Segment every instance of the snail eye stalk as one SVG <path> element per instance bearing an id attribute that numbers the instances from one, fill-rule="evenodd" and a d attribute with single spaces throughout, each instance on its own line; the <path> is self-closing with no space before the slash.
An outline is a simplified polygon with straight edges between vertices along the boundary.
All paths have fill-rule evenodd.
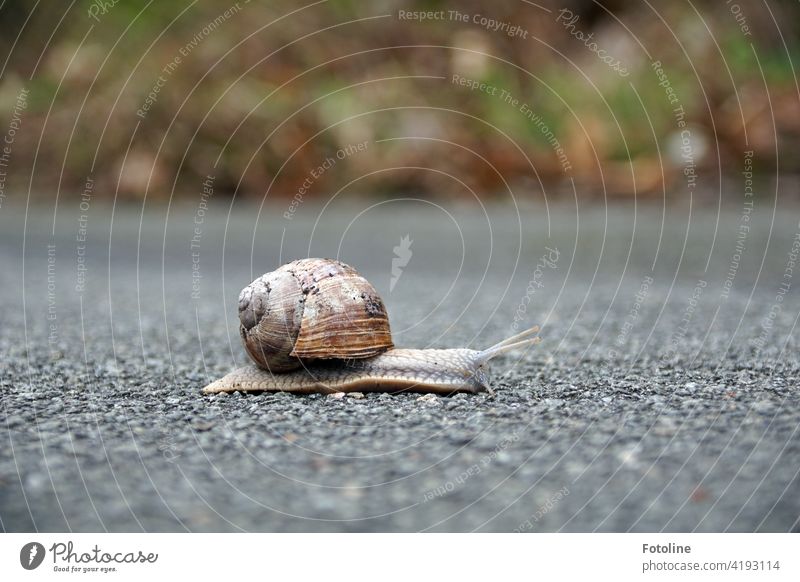
<path id="1" fill-rule="evenodd" d="M 535 345 L 541 342 L 541 337 L 528 337 L 539 332 L 539 326 L 533 326 L 533 327 L 520 333 L 506 339 L 478 353 L 476 361 L 479 365 L 483 365 L 493 358 L 511 351 Z"/>

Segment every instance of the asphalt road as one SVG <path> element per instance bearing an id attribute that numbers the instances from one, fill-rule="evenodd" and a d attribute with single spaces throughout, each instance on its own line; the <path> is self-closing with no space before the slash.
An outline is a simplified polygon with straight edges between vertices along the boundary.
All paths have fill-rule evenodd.
<path id="1" fill-rule="evenodd" d="M 796 321 L 800 304 L 800 270 L 789 264 L 800 214 L 794 207 L 777 209 L 765 198 L 744 223 L 740 209 L 641 207 L 584 208 L 535 206 L 478 208 L 410 201 L 300 209 L 288 220 L 281 205 L 270 209 L 180 206 L 170 208 L 91 207 L 82 221 L 77 201 L 62 200 L 54 222 L 53 208 L 19 209 L 6 204 L 0 212 L 0 527 L 6 531 L 475 531 L 797 531 L 800 512 L 800 395 Z M 496 360 L 492 373 L 495 395 L 435 397 L 372 394 L 362 398 L 273 394 L 201 396 L 200 388 L 246 360 L 237 336 L 236 299 L 240 287 L 281 262 L 308 255 L 336 256 L 358 268 L 383 293 L 398 346 L 487 346 L 532 323 L 543 324 L 543 343 L 531 352 Z M 394 247 L 409 260 L 392 283 Z"/>

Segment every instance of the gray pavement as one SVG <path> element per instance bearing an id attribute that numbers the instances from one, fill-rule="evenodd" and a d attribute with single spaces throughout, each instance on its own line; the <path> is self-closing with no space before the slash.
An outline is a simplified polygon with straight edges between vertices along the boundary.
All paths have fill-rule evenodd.
<path id="1" fill-rule="evenodd" d="M 800 395 L 796 321 L 800 304 L 800 269 L 790 264 L 800 211 L 760 200 L 744 231 L 740 209 L 645 206 L 579 207 L 544 205 L 474 207 L 409 201 L 319 208 L 303 205 L 289 221 L 284 203 L 263 209 L 214 205 L 202 214 L 192 205 L 153 208 L 93 206 L 82 223 L 77 201 L 63 200 L 53 227 L 54 208 L 0 209 L 0 438 L 0 527 L 6 531 L 473 531 L 796 531 L 800 526 Z M 276 394 L 200 396 L 202 386 L 246 361 L 236 330 L 236 296 L 251 279 L 287 260 L 307 256 L 336 256 L 358 268 L 384 295 L 398 346 L 486 346 L 533 322 L 543 324 L 543 343 L 532 351 L 496 360 L 492 373 L 495 395 L 435 397 L 372 394 L 362 398 Z M 392 259 L 405 234 L 411 239 L 410 257 L 392 286 Z"/>

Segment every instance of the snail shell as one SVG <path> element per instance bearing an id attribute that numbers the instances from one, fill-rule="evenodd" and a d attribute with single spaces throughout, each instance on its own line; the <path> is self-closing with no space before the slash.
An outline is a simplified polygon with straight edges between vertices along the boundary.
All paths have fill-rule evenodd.
<path id="1" fill-rule="evenodd" d="M 259 367 L 274 372 L 284 372 L 299 368 L 307 361 L 322 359 L 360 359 L 373 357 L 393 347 L 388 317 L 384 304 L 374 287 L 352 267 L 334 259 L 309 258 L 294 261 L 260 277 L 243 289 L 239 297 L 240 333 L 248 355 Z"/>

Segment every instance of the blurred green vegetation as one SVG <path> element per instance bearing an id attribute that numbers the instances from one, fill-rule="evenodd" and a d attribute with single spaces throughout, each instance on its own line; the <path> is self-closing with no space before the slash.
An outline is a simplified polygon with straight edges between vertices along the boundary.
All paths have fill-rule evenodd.
<path id="1" fill-rule="evenodd" d="M 97 181 L 95 197 L 160 199 L 196 193 L 207 174 L 216 176 L 216 192 L 245 197 L 294 196 L 311 171 L 348 144 L 368 141 L 367 152 L 347 157 L 314 183 L 307 196 L 323 196 L 358 178 L 358 193 L 380 195 L 401 191 L 450 196 L 468 196 L 458 180 L 486 196 L 501 194 L 506 185 L 536 189 L 538 180 L 557 189 L 574 179 L 585 195 L 659 195 L 664 188 L 673 196 L 687 196 L 676 115 L 651 65 L 660 60 L 690 129 L 693 158 L 706 191 L 715 192 L 719 173 L 739 173 L 744 150 L 756 151 L 756 169 L 764 174 L 800 171 L 796 150 L 800 143 L 800 96 L 793 63 L 799 63 L 800 4 L 794 2 L 742 3 L 739 21 L 727 2 L 664 3 L 655 7 L 643 2 L 527 2 L 339 0 L 303 5 L 285 1 L 81 1 L 73 3 L 6 1 L 0 9 L 0 58 L 8 60 L 0 78 L 0 108 L 7 119 L 22 88 L 30 90 L 21 130 L 15 140 L 10 184 L 27 185 L 32 175 L 35 191 L 80 190 L 88 175 Z M 468 23 L 447 18 L 422 22 L 399 18 L 399 11 L 458 11 L 469 16 Z M 619 76 L 573 33 L 592 34 L 598 48 L 622 62 L 631 74 Z M 476 14 L 523 28 L 528 38 L 512 37 L 471 20 Z M 495 95 L 451 82 L 454 74 L 497 88 Z M 578 17 L 571 29 L 558 17 L 563 7 Z M 523 102 L 542 120 L 543 128 L 521 114 Z M 502 89 L 519 101 L 516 106 L 498 95 Z M 552 137 L 570 162 L 566 170 Z"/>

